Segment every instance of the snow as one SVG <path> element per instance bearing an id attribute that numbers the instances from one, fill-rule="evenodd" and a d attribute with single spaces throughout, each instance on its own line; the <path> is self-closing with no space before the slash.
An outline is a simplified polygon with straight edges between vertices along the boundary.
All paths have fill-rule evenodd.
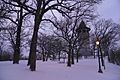
<path id="1" fill-rule="evenodd" d="M 61 64 L 57 62 L 51 61 L 46 62 L 38 61 L 37 62 L 37 70 L 34 72 L 32 72 L 30 71 L 28 66 L 26 66 L 27 62 L 28 61 L 20 61 L 20 64 L 12 64 L 12 61 L 6 61 L 0 62 L 0 80 L 120 80 L 120 66 L 115 65 L 107 62 L 107 61 L 105 62 L 106 66 L 106 67 L 105 71 L 102 67 L 103 72 L 102 74 L 97 72 L 98 70 L 98 63 L 97 59 L 83 59 L 78 62 L 80 63 L 75 63 L 77 64 L 70 66 L 72 67 L 67 67 L 66 64 Z"/>

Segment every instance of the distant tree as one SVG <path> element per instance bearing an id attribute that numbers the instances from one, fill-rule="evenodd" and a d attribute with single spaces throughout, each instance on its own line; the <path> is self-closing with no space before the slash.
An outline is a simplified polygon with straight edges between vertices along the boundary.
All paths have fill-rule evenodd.
<path id="1" fill-rule="evenodd" d="M 42 57 L 43 61 L 48 60 L 48 57 L 51 57 L 53 61 L 54 60 L 55 60 L 58 55 L 59 61 L 60 59 L 61 51 L 63 51 L 64 47 L 63 43 L 61 39 L 62 38 L 59 38 L 55 36 L 51 35 L 47 36 L 45 35 L 41 35 L 43 36 L 39 36 L 38 39 L 38 50 L 42 55 Z"/>
<path id="2" fill-rule="evenodd" d="M 6 50 L 5 48 L 7 47 L 4 45 L 6 45 L 4 40 L 3 42 L 1 38 L 0 43 L 0 61 L 3 61 L 12 60 L 12 54 L 10 48 L 9 50 L 9 46 Z"/>
<path id="3" fill-rule="evenodd" d="M 107 55 L 109 59 L 109 53 L 112 47 L 113 48 L 117 43 L 117 42 L 120 38 L 119 34 L 120 32 L 119 33 L 120 27 L 119 29 L 120 25 L 117 24 L 112 22 L 111 20 L 107 20 L 103 19 L 98 21 L 94 24 L 95 30 L 95 36 L 96 40 L 98 37 L 100 41 L 100 44 L 101 50 L 100 50 L 103 55 Z"/>
<path id="4" fill-rule="evenodd" d="M 19 5 L 21 4 L 19 4 L 20 2 L 24 4 L 28 1 L 24 0 L 26 1 L 18 1 L 18 3 L 16 4 L 11 3 L 14 1 L 7 0 L 9 1 L 5 0 L 2 0 L 2 3 L 11 7 L 12 8 L 8 8 L 7 11 L 9 15 L 10 16 L 4 16 L 4 15 L 0 17 L 4 17 L 2 18 L 9 20 L 16 25 L 17 29 L 16 27 L 16 35 L 14 45 L 14 53 L 13 60 L 13 64 L 19 64 L 20 54 L 21 39 L 21 29 L 23 25 L 22 26 L 25 16 L 28 14 L 30 13 L 28 13 L 24 11 L 23 12 L 23 7 Z M 14 16 L 10 14 L 16 14 Z"/>
<path id="5" fill-rule="evenodd" d="M 109 57 L 110 58 L 109 62 L 115 64 L 120 65 L 120 48 L 119 48 L 115 47 L 117 48 L 112 48 L 110 52 Z"/>
<path id="6" fill-rule="evenodd" d="M 8 11 L 12 9 L 12 6 L 8 5 L 1 1 L 0 2 L 1 6 L 0 4 L 0 42 L 1 40 L 3 44 L 8 43 L 6 38 L 9 36 L 6 36 L 8 29 L 10 32 L 11 28 L 7 26 L 5 25 L 8 25 L 8 23 L 7 19 L 11 20 L 11 21 L 13 20 L 9 17 L 13 17 L 11 16 L 12 12 Z M 1 52 L 2 56 L 7 57 L 2 59 L 7 59 L 9 58 L 13 59 L 12 58 L 12 57 L 11 54 L 12 56 L 11 51 L 9 48 L 8 51 L 4 49 L 4 46 L 3 48 L 2 46 L 3 49 L 0 51 L 0 54 Z M 8 44 L 7 48 L 11 47 L 9 45 Z M 1 44 L 0 43 L 0 45 L 1 45 Z M 9 53 L 10 53 L 10 54 L 9 55 Z"/>
<path id="7" fill-rule="evenodd" d="M 49 47 L 46 46 L 49 45 L 48 41 L 48 37 L 45 35 L 40 35 L 42 36 L 38 36 L 38 52 L 42 54 L 42 59 L 43 61 L 47 61 L 48 59 L 49 53 L 51 52 L 47 53 L 49 48 Z M 49 42 L 50 42 L 50 41 L 49 40 Z"/>

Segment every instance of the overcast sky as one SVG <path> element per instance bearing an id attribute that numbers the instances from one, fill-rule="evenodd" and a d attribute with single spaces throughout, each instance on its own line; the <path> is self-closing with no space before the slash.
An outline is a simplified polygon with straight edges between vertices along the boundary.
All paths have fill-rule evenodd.
<path id="1" fill-rule="evenodd" d="M 103 3 L 98 6 L 98 12 L 100 15 L 100 17 L 108 19 L 111 19 L 109 18 L 113 19 L 114 22 L 120 23 L 120 0 L 103 0 Z"/>

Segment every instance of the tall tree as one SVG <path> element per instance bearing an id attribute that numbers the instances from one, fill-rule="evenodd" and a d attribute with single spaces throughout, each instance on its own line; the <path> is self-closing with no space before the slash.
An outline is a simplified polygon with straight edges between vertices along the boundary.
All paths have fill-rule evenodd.
<path id="1" fill-rule="evenodd" d="M 27 14 L 30 14 L 25 11 L 22 10 L 24 9 L 23 6 L 22 7 L 20 3 L 24 4 L 28 2 L 27 0 L 21 1 L 17 0 L 15 4 L 14 1 L 15 0 L 10 1 L 12 0 L 2 0 L 3 3 L 12 7 L 13 8 L 7 9 L 7 10 L 9 14 L 12 13 L 13 14 L 17 14 L 14 16 L 1 16 L 5 19 L 8 19 L 9 20 L 16 25 L 17 28 L 16 33 L 16 37 L 14 51 L 13 60 L 13 64 L 19 64 L 20 52 L 21 38 L 21 30 L 23 22 L 23 20 Z M 16 21 L 15 19 L 16 17 Z"/>
<path id="2" fill-rule="evenodd" d="M 20 38 L 21 32 L 21 30 L 23 19 L 22 15 L 23 17 L 23 8 L 21 6 L 20 9 L 18 12 L 18 17 L 17 15 L 18 20 L 17 31 L 16 37 L 16 41 L 15 45 L 16 43 L 15 48 L 13 59 L 13 64 L 19 64 L 20 52 L 20 47 L 21 41 L 20 43 L 21 39 L 21 36 Z"/>
<path id="3" fill-rule="evenodd" d="M 30 57 L 28 65 L 29 63 L 30 65 L 30 67 L 31 71 L 35 71 L 36 69 L 36 47 L 38 34 L 39 26 L 40 25 L 42 20 L 46 20 L 44 19 L 43 18 L 43 17 L 45 14 L 46 13 L 50 10 L 56 10 L 61 13 L 65 15 L 66 14 L 63 10 L 62 8 L 70 10 L 71 6 L 68 7 L 68 5 L 67 7 L 65 2 L 64 4 L 64 0 L 57 1 L 53 0 L 40 0 L 42 1 L 38 0 L 35 0 L 36 4 L 35 14 L 34 25 L 34 30 L 31 42 L 30 51 L 29 59 Z"/>

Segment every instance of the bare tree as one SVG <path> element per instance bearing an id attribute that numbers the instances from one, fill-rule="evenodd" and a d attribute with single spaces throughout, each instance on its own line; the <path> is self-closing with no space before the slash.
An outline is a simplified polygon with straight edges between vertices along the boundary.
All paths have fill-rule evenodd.
<path id="1" fill-rule="evenodd" d="M 21 29 L 23 22 L 23 20 L 27 14 L 30 14 L 28 13 L 24 11 L 23 12 L 23 8 L 24 7 L 20 6 L 19 2 L 20 4 L 20 1 L 18 1 L 18 3 L 14 5 L 12 2 L 14 1 L 7 0 L 9 1 L 5 0 L 2 0 L 3 3 L 10 6 L 12 8 L 7 9 L 9 16 L 3 16 L 5 15 L 1 16 L 5 19 L 9 20 L 16 25 L 17 28 L 16 33 L 15 47 L 14 48 L 16 49 L 14 49 L 13 64 L 19 64 L 20 53 L 21 39 Z M 22 4 L 23 3 L 24 4 L 28 1 L 24 0 L 26 1 L 21 1 Z M 12 15 L 9 13 L 16 14 L 14 16 L 10 16 Z M 16 21 L 15 19 L 16 17 Z"/>
<path id="2" fill-rule="evenodd" d="M 76 58 L 78 63 L 78 59 L 80 54 L 79 55 L 80 50 L 85 43 L 87 43 L 88 40 L 89 42 L 88 37 L 90 36 L 83 37 L 85 38 L 81 37 L 85 34 L 82 34 L 81 27 L 82 26 L 84 25 L 82 24 L 83 20 L 80 24 L 81 25 L 77 25 L 80 23 L 76 20 L 79 20 L 76 18 L 74 22 L 72 19 L 72 21 L 68 19 L 66 19 L 59 22 L 61 23 L 58 23 L 58 26 L 56 31 L 55 32 L 56 35 L 63 38 L 67 43 L 67 50 L 66 50 L 68 54 L 68 61 L 67 66 L 71 66 L 71 64 L 74 64 L 74 54 L 76 54 Z"/>
<path id="3" fill-rule="evenodd" d="M 119 30 L 120 25 L 117 24 L 112 22 L 112 20 L 108 20 L 102 19 L 98 21 L 94 24 L 95 30 L 95 37 L 96 39 L 99 38 L 100 44 L 100 49 L 101 55 L 106 56 L 108 56 L 108 61 L 109 59 L 109 54 L 111 47 L 112 49 L 114 45 L 115 46 L 117 42 L 120 38 L 119 33 L 120 33 Z M 103 63 L 103 58 L 102 61 Z"/>
<path id="4" fill-rule="evenodd" d="M 109 48 L 115 44 L 119 39 L 119 25 L 115 23 L 114 24 L 111 20 L 107 20 L 103 19 L 101 20 L 100 20 L 94 24 L 95 29 L 95 33 L 96 37 L 98 37 L 99 38 L 101 42 L 101 46 L 104 47 L 102 48 L 107 50 L 104 52 L 107 54 L 109 53 L 107 52 L 106 51 L 109 51 Z"/>
<path id="5" fill-rule="evenodd" d="M 49 57 L 50 58 L 53 60 L 55 60 L 58 56 L 58 58 L 60 62 L 61 51 L 63 51 L 63 50 L 65 46 L 64 46 L 62 41 L 61 38 L 57 37 L 53 35 L 43 35 L 42 33 L 42 35 L 38 37 L 38 50 L 36 50 L 42 54 L 42 59 L 43 61 L 47 61 Z"/>

